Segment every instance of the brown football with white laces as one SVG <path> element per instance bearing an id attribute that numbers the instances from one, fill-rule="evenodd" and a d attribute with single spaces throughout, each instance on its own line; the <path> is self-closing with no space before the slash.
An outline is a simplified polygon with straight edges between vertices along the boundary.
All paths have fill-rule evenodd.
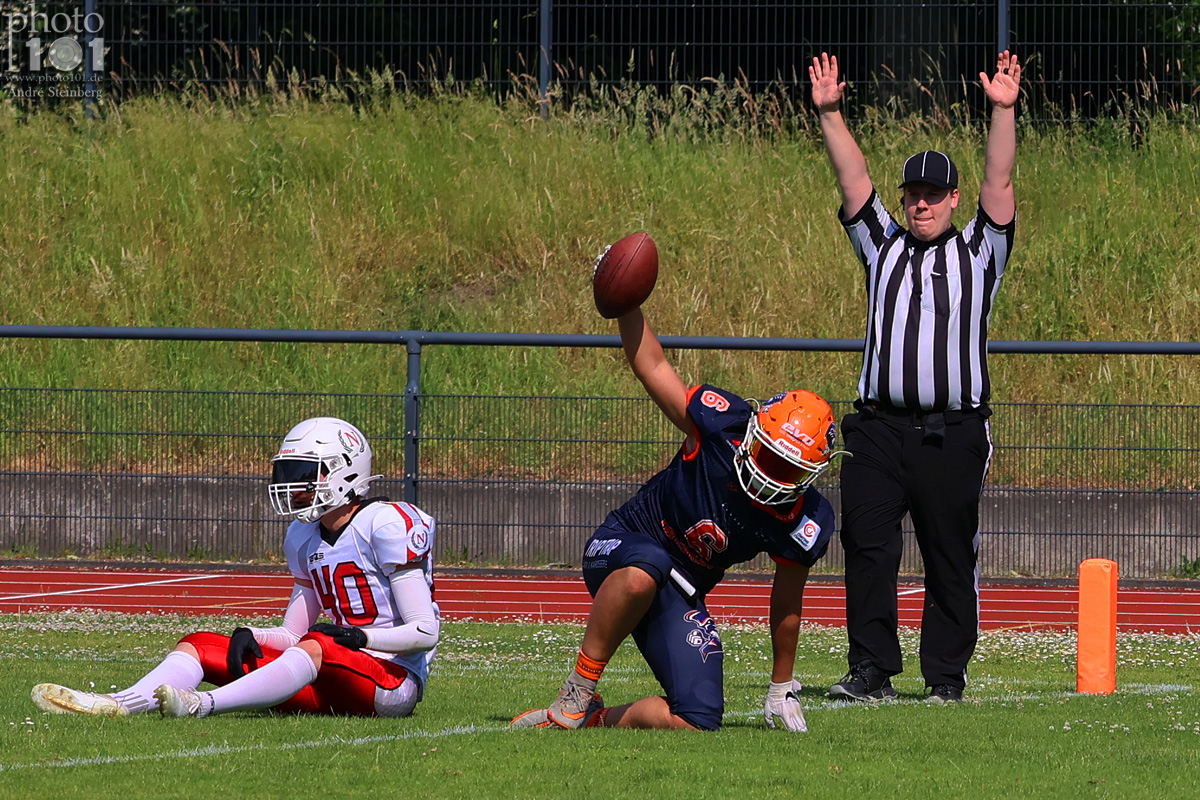
<path id="1" fill-rule="evenodd" d="M 593 289 L 595 304 L 600 314 L 607 319 L 616 318 L 640 306 L 650 295 L 656 283 L 658 271 L 658 256 L 655 244 L 650 236 L 642 231 L 625 237 L 608 247 L 597 259 L 594 270 Z"/>

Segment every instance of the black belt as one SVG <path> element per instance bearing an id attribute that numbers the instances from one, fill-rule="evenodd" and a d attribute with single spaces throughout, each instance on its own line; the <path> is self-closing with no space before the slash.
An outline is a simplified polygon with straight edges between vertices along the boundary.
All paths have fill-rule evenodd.
<path id="1" fill-rule="evenodd" d="M 927 443 L 940 444 L 944 439 L 947 425 L 960 425 L 964 420 L 975 419 L 986 419 L 991 416 L 991 409 L 985 404 L 978 407 L 969 407 L 960 409 L 934 410 L 914 410 L 897 407 L 887 403 L 857 400 L 854 405 L 863 419 L 882 418 L 900 422 L 925 431 L 923 442 Z"/>

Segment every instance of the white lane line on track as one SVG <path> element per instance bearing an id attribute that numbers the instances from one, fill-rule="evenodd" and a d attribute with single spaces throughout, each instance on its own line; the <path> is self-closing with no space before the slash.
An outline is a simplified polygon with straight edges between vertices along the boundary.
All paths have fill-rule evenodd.
<path id="1" fill-rule="evenodd" d="M 468 734 L 498 732 L 507 728 L 470 725 L 452 727 L 438 731 L 414 731 L 398 734 L 351 738 L 335 737 L 276 745 L 230 746 L 210 746 L 162 753 L 65 759 L 58 761 L 9 764 L 0 764 L 0 772 L 19 770 L 125 764 L 139 762 L 228 755 L 251 752 L 285 751 L 311 749 L 326 747 L 355 747 L 372 744 L 403 741 L 413 739 L 432 739 L 440 737 Z"/>
<path id="2" fill-rule="evenodd" d="M 145 587 L 213 579 L 221 576 L 215 575 L 200 575 L 166 580 L 96 586 L 78 589 L 10 596 L 0 596 L 0 602 L 8 602 L 20 600 L 52 597 L 57 596 L 96 593 L 124 589 Z"/>

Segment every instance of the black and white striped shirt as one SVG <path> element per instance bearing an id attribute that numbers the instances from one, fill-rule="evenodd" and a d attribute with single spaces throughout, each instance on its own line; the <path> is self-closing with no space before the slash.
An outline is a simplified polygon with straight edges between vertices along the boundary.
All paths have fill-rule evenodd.
<path id="1" fill-rule="evenodd" d="M 865 267 L 869 309 L 862 370 L 857 391 L 865 402 L 878 401 L 905 409 L 939 411 L 978 407 L 988 401 L 990 390 L 986 348 L 990 315 L 1013 241 L 1015 221 L 999 226 L 980 208 L 961 232 L 953 228 L 933 242 L 922 242 L 909 234 L 887 210 L 876 191 L 856 216 L 843 222 L 856 253 Z"/>

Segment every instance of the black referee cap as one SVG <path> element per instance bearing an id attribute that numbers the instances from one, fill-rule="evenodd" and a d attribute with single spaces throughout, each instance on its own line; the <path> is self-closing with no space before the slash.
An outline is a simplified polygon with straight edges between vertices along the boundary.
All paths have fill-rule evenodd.
<path id="1" fill-rule="evenodd" d="M 914 155 L 907 159 L 903 168 L 903 180 L 899 188 L 912 183 L 922 182 L 930 184 L 939 188 L 958 188 L 958 172 L 957 168 L 949 156 L 938 151 L 929 150 Z"/>

